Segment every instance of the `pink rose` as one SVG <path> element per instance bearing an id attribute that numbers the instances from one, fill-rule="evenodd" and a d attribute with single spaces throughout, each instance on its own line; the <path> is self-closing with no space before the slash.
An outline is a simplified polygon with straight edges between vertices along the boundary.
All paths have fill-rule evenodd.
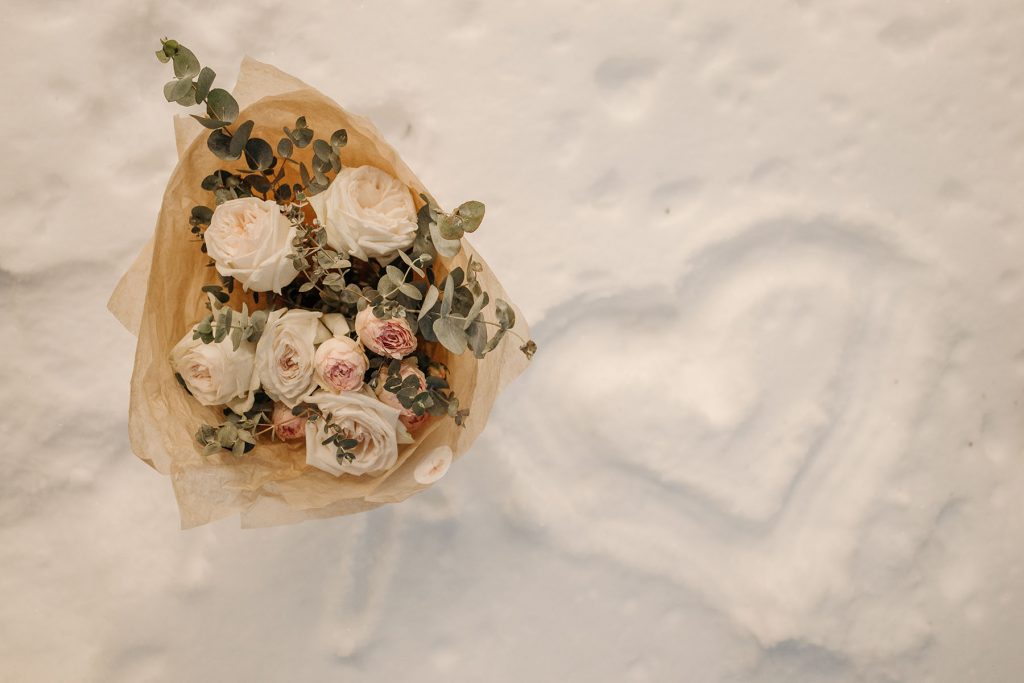
<path id="1" fill-rule="evenodd" d="M 281 403 L 275 403 L 274 409 L 272 415 L 272 423 L 274 427 L 274 432 L 277 437 L 282 440 L 293 440 L 305 436 L 305 427 L 307 419 L 305 415 L 294 415 L 288 407 Z"/>
<path id="2" fill-rule="evenodd" d="M 317 348 L 314 359 L 314 372 L 319 385 L 326 390 L 335 392 L 359 390 L 363 384 L 363 377 L 368 368 L 368 360 L 360 344 L 348 337 L 335 337 L 326 340 Z"/>
<path id="3" fill-rule="evenodd" d="M 384 368 L 378 381 L 376 392 L 378 399 L 383 403 L 400 411 L 400 420 L 411 433 L 428 421 L 429 415 L 425 412 L 421 415 L 417 416 L 413 410 L 404 407 L 396 394 L 386 390 L 384 386 L 389 375 L 388 368 Z M 419 385 L 419 391 L 424 391 L 426 387 L 426 379 L 423 373 L 419 369 L 414 361 L 408 360 L 402 363 L 398 376 L 403 380 L 410 376 L 417 377 Z"/>
<path id="4" fill-rule="evenodd" d="M 402 317 L 386 319 L 377 318 L 372 312 L 372 308 L 368 306 L 357 314 L 355 321 L 355 329 L 362 344 L 367 348 L 377 354 L 399 360 L 415 351 L 417 347 L 417 339 L 406 318 Z"/>

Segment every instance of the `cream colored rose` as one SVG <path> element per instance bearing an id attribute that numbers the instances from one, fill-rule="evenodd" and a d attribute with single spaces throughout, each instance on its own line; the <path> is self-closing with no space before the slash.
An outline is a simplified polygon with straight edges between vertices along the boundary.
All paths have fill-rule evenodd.
<path id="1" fill-rule="evenodd" d="M 404 407 L 396 394 L 385 389 L 386 381 L 390 374 L 385 367 L 378 381 L 375 391 L 378 398 L 384 403 L 400 411 L 400 419 L 402 423 L 410 432 L 415 431 L 429 420 L 429 415 L 425 412 L 421 415 L 416 415 L 413 410 Z M 403 381 L 410 376 L 416 377 L 418 383 L 419 391 L 426 391 L 426 379 L 423 372 L 419 370 L 415 361 L 406 359 L 401 365 L 399 376 Z"/>
<path id="2" fill-rule="evenodd" d="M 305 400 L 316 387 L 314 371 L 315 340 L 321 328 L 319 312 L 296 309 L 276 309 L 269 314 L 266 325 L 256 348 L 255 357 L 256 367 L 263 389 L 271 399 L 278 401 L 290 408 Z"/>
<path id="3" fill-rule="evenodd" d="M 377 354 L 399 360 L 415 351 L 417 347 L 417 339 L 410 325 L 405 317 L 385 319 L 378 318 L 374 315 L 371 307 L 367 307 L 358 313 L 355 319 L 355 330 L 361 343 L 367 348 Z"/>
<path id="4" fill-rule="evenodd" d="M 361 345 L 347 336 L 329 338 L 317 348 L 314 360 L 314 369 L 317 382 L 325 390 L 335 392 L 359 390 L 363 385 L 363 377 L 370 365 Z"/>
<path id="5" fill-rule="evenodd" d="M 305 415 L 294 415 L 291 409 L 280 403 L 275 403 L 271 418 L 271 422 L 273 427 L 275 436 L 279 439 L 286 441 L 293 440 L 304 437 L 307 419 Z"/>
<path id="6" fill-rule="evenodd" d="M 217 271 L 222 275 L 235 277 L 247 290 L 280 292 L 282 288 L 292 282 L 298 274 L 291 261 L 292 243 L 297 233 L 296 229 L 281 212 L 276 202 L 249 197 L 230 200 L 218 206 L 204 235 L 208 254 L 215 262 Z"/>
<path id="7" fill-rule="evenodd" d="M 353 460 L 338 459 L 336 446 L 332 443 L 322 444 L 324 440 L 334 434 L 327 429 L 323 419 L 306 423 L 306 463 L 336 476 L 343 474 L 362 475 L 377 475 L 392 467 L 398 459 L 398 441 L 399 411 L 382 403 L 365 391 L 334 393 L 318 391 L 310 398 L 325 414 L 330 413 L 332 423 L 338 426 L 343 437 L 355 440 L 358 444 L 349 450 L 355 455 Z"/>
<path id="8" fill-rule="evenodd" d="M 417 216 L 412 194 L 407 186 L 385 172 L 372 166 L 363 166 L 354 168 L 344 168 L 325 191 L 310 198 L 310 203 L 327 233 L 329 246 L 366 262 L 373 258 L 385 263 L 393 259 L 398 251 L 409 247 L 415 239 L 417 228 Z"/>
<path id="9" fill-rule="evenodd" d="M 218 343 L 205 344 L 199 339 L 193 339 L 193 333 L 191 329 L 171 351 L 171 366 L 179 374 L 193 397 L 203 405 L 212 406 L 227 405 L 236 412 L 240 414 L 251 408 L 254 400 L 254 392 L 259 386 L 259 380 L 254 368 L 254 343 L 243 341 L 237 350 L 233 348 L 230 337 Z"/>

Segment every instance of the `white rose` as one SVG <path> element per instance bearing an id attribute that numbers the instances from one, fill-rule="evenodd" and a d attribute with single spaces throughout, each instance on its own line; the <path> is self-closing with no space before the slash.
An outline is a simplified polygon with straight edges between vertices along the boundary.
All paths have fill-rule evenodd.
<path id="1" fill-rule="evenodd" d="M 357 441 L 357 445 L 349 450 L 355 457 L 351 460 L 338 460 L 336 447 L 333 443 L 323 444 L 324 440 L 334 434 L 325 428 L 324 420 L 306 423 L 306 463 L 336 476 L 343 474 L 362 475 L 377 475 L 396 464 L 398 453 L 398 440 L 399 412 L 364 392 L 343 392 L 338 394 L 321 391 L 312 395 L 311 399 L 323 412 L 331 414 L 331 423 L 338 426 L 343 437 Z"/>
<path id="2" fill-rule="evenodd" d="M 230 200 L 218 206 L 204 235 L 208 254 L 215 262 L 217 271 L 224 276 L 232 276 L 241 283 L 245 289 L 259 292 L 268 291 L 280 292 L 282 288 L 292 282 L 298 274 L 290 257 L 297 230 L 281 212 L 280 207 L 272 201 L 249 197 Z"/>
<path id="3" fill-rule="evenodd" d="M 243 341 L 237 350 L 233 348 L 230 336 L 219 343 L 204 343 L 199 339 L 193 339 L 193 333 L 191 329 L 171 351 L 171 366 L 179 374 L 193 397 L 203 405 L 212 406 L 227 405 L 236 412 L 240 414 L 250 409 L 254 401 L 254 393 L 259 387 L 259 380 L 254 368 L 254 343 Z"/>
<path id="4" fill-rule="evenodd" d="M 408 187 L 382 170 L 369 166 L 355 168 L 344 168 L 325 191 L 311 197 L 309 201 L 326 231 L 329 245 L 339 251 L 365 261 L 375 258 L 384 263 L 394 258 L 397 252 L 411 246 L 417 231 L 417 215 L 412 195 Z"/>
<path id="5" fill-rule="evenodd" d="M 369 366 L 369 362 L 361 344 L 346 336 L 329 338 L 317 348 L 315 356 L 315 373 L 318 383 L 323 389 L 334 392 L 359 390 L 363 385 L 363 377 Z"/>
<path id="6" fill-rule="evenodd" d="M 304 401 L 316 387 L 314 372 L 315 341 L 320 331 L 320 312 L 295 309 L 277 309 L 270 313 L 255 352 L 256 369 L 264 390 L 271 399 L 282 403 L 290 408 Z"/>

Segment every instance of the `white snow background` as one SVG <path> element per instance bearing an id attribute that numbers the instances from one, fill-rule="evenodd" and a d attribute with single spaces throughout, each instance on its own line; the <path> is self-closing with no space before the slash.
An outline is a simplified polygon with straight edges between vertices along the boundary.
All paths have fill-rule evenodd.
<path id="1" fill-rule="evenodd" d="M 2 197 L 0 433 L 0 681 L 692 681 L 700 683 L 1009 682 L 1024 680 L 1023 329 L 1024 7 L 1019 1 L 815 0 L 490 3 L 452 0 L 327 3 L 4 0 Z M 485 435 L 435 488 L 402 504 L 360 516 L 243 532 L 235 518 L 181 533 L 170 483 L 130 454 L 125 427 L 134 340 L 105 310 L 107 295 L 150 234 L 175 157 L 171 118 L 180 109 L 160 96 L 170 70 L 152 56 L 162 35 L 182 40 L 230 86 L 244 53 L 289 71 L 377 124 L 445 207 L 473 198 L 487 203 L 487 219 L 473 240 L 532 323 L 540 349 L 531 369 L 500 399 Z"/>

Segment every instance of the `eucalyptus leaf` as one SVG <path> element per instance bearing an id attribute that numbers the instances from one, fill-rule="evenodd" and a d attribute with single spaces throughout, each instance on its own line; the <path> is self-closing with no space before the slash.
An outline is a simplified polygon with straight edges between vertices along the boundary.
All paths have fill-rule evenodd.
<path id="1" fill-rule="evenodd" d="M 420 300 L 423 296 L 415 285 L 408 283 L 403 283 L 399 288 L 400 291 L 407 296 L 415 300 Z"/>
<path id="2" fill-rule="evenodd" d="M 461 249 L 461 240 L 453 240 L 445 239 L 440 233 L 436 223 L 431 223 L 429 229 L 432 243 L 437 252 L 448 258 L 452 258 L 458 254 Z"/>
<path id="3" fill-rule="evenodd" d="M 191 90 L 192 84 L 191 79 L 181 79 L 179 80 L 172 80 L 165 84 L 163 91 L 165 98 L 168 102 L 175 102 L 187 94 Z"/>
<path id="4" fill-rule="evenodd" d="M 461 220 L 454 217 L 441 214 L 438 218 L 436 222 L 439 231 L 442 237 L 448 240 L 457 240 L 462 238 L 464 232 L 461 226 Z"/>
<path id="5" fill-rule="evenodd" d="M 232 138 L 220 129 L 212 131 L 207 141 L 208 148 L 219 158 L 226 160 L 233 160 L 238 158 L 238 155 L 232 156 L 230 147 Z"/>
<path id="6" fill-rule="evenodd" d="M 205 127 L 211 129 L 218 129 L 229 124 L 227 121 L 218 120 L 193 114 L 191 114 L 192 117 Z"/>
<path id="7" fill-rule="evenodd" d="M 476 298 L 472 306 L 466 316 L 464 327 L 468 329 L 470 325 L 474 322 L 476 318 L 484 306 L 486 306 L 489 300 L 489 295 L 484 291 L 482 295 Z"/>
<path id="8" fill-rule="evenodd" d="M 438 339 L 443 346 L 454 354 L 461 354 L 466 350 L 468 342 L 467 335 L 457 320 L 442 317 L 434 321 L 432 328 Z"/>
<path id="9" fill-rule="evenodd" d="M 294 150 L 293 142 L 287 138 L 281 138 L 278 144 L 277 151 L 279 156 L 286 159 L 290 159 Z"/>
<path id="10" fill-rule="evenodd" d="M 179 45 L 177 50 L 172 57 L 174 72 L 177 77 L 190 79 L 195 76 L 200 72 L 200 63 L 194 54 L 188 48 Z"/>
<path id="11" fill-rule="evenodd" d="M 487 340 L 486 326 L 478 320 L 474 320 L 467 325 L 466 329 L 468 341 L 468 345 L 470 349 L 478 359 L 484 357 Z"/>
<path id="12" fill-rule="evenodd" d="M 184 94 L 175 101 L 178 104 L 184 107 L 190 107 L 196 104 L 194 88 L 190 87 L 185 90 Z"/>
<path id="13" fill-rule="evenodd" d="M 206 99 L 208 112 L 210 118 L 226 121 L 230 123 L 236 119 L 239 113 L 239 105 L 233 96 L 225 90 L 216 88 L 209 91 Z"/>
<path id="14" fill-rule="evenodd" d="M 444 295 L 440 311 L 440 317 L 446 317 L 450 315 L 454 298 L 455 283 L 451 274 L 449 274 L 444 285 Z"/>
<path id="15" fill-rule="evenodd" d="M 329 143 L 321 139 L 316 139 L 313 144 L 313 152 L 318 157 L 329 163 L 332 152 L 332 149 Z"/>
<path id="16" fill-rule="evenodd" d="M 348 139 L 347 131 L 344 129 L 339 129 L 332 134 L 330 140 L 330 144 L 334 149 L 338 149 L 347 145 Z"/>
<path id="17" fill-rule="evenodd" d="M 478 201 L 468 201 L 459 206 L 455 213 L 462 218 L 462 227 L 465 232 L 473 233 L 479 227 L 484 217 L 485 209 L 485 205 Z"/>
<path id="18" fill-rule="evenodd" d="M 501 299 L 495 299 L 495 311 L 498 323 L 503 328 L 511 328 L 515 326 L 516 317 L 514 310 L 508 303 Z"/>
<path id="19" fill-rule="evenodd" d="M 440 293 L 437 287 L 433 285 L 429 285 L 423 300 L 418 317 L 421 320 L 427 315 L 436 302 Z"/>
<path id="20" fill-rule="evenodd" d="M 239 158 L 244 150 L 254 126 L 254 123 L 251 119 L 239 125 L 232 137 L 229 146 L 229 150 L 232 158 Z"/>
<path id="21" fill-rule="evenodd" d="M 422 277 L 425 277 L 425 272 L 419 267 L 416 264 L 413 260 L 405 251 L 399 250 L 399 255 L 405 264 L 410 267 L 414 272 Z"/>
<path id="22" fill-rule="evenodd" d="M 505 336 L 506 328 L 499 328 L 485 346 L 484 353 L 488 353 L 494 350 Z"/>
<path id="23" fill-rule="evenodd" d="M 263 171 L 270 168 L 274 163 L 274 158 L 272 149 L 266 141 L 260 138 L 251 138 L 246 144 L 244 150 L 247 164 L 251 169 Z"/>
<path id="24" fill-rule="evenodd" d="M 206 99 L 216 75 L 214 71 L 208 67 L 203 67 L 196 79 L 196 90 L 195 97 L 198 102 L 202 102 Z"/>

